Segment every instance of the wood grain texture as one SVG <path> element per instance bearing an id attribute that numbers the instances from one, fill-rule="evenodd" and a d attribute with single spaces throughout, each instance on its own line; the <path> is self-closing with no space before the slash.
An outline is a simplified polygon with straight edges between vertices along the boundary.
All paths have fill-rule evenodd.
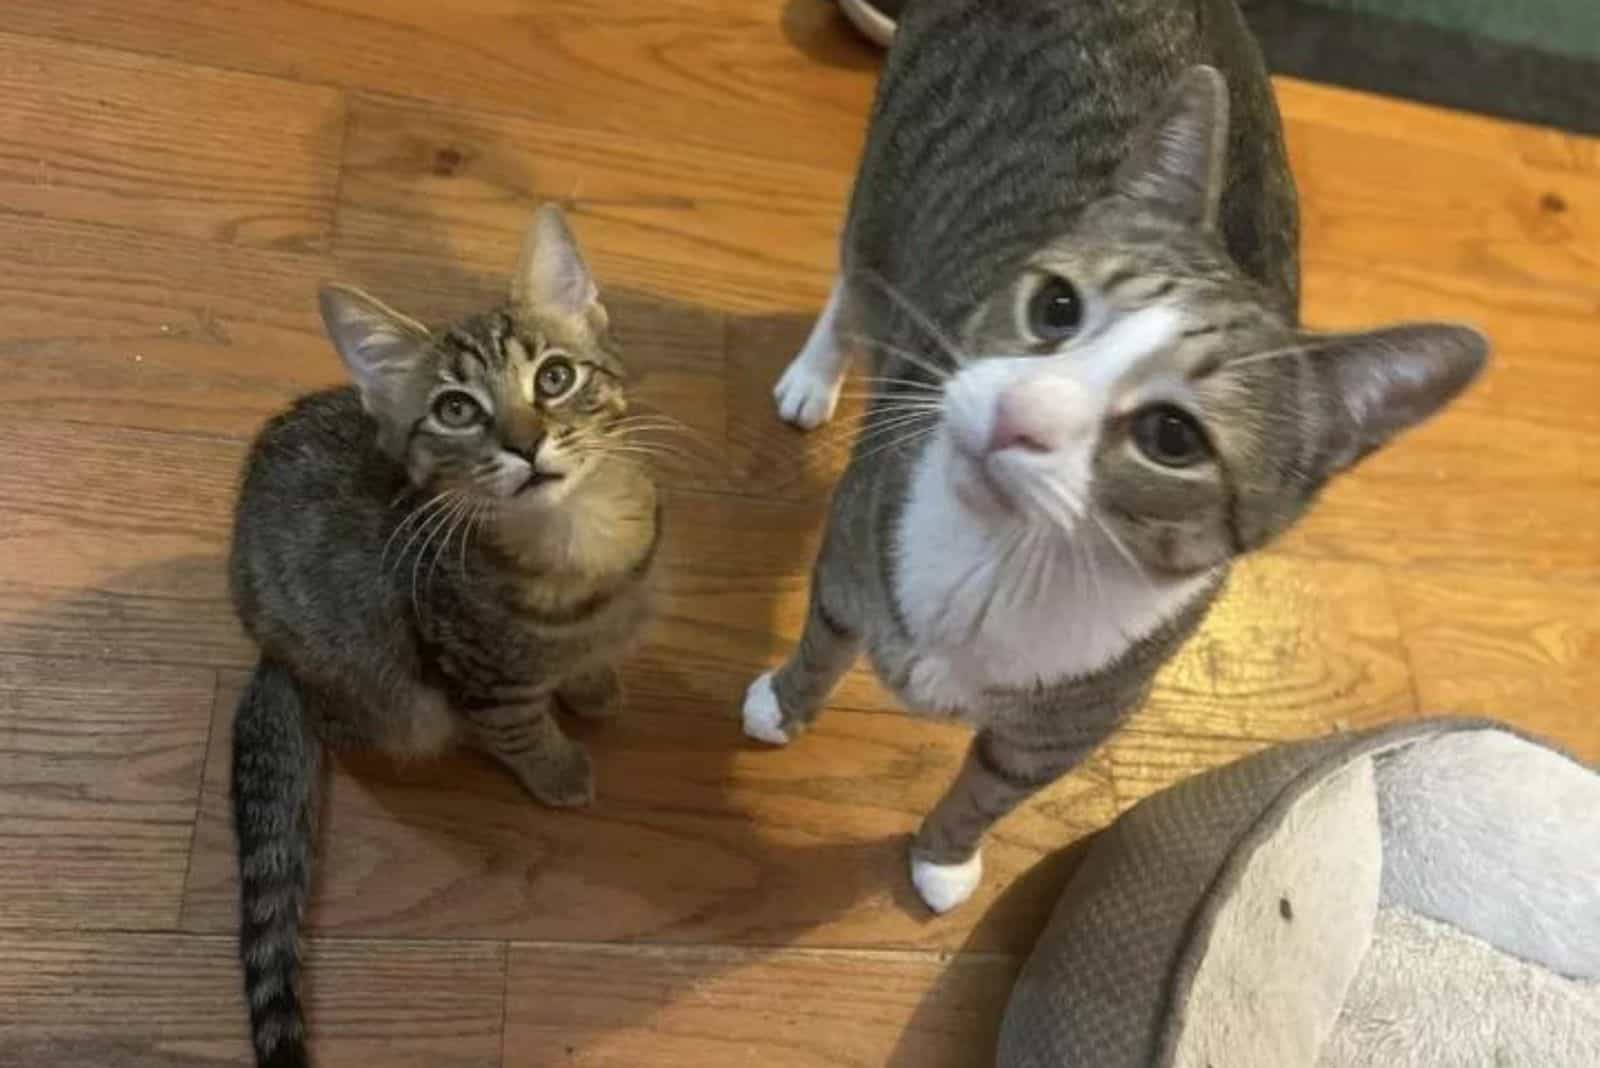
<path id="1" fill-rule="evenodd" d="M 635 1064 L 677 1068 L 713 1064 L 763 1064 L 793 1068 L 965 1068 L 992 1059 L 1000 1016 L 1018 965 L 1011 958 L 974 954 L 948 962 L 931 954 L 834 951 L 603 948 L 513 944 L 510 953 L 505 1066 L 516 1068 L 568 1064 L 584 1068 L 632 1068 Z"/>
<path id="2" fill-rule="evenodd" d="M 599 764 L 601 802 L 584 814 L 539 810 L 501 772 L 469 756 L 405 768 L 348 760 L 333 775 L 310 923 L 313 1027 L 320 1064 L 491 1065 L 534 1065 L 953 1065 L 985 1062 L 1008 984 L 1075 861 L 1062 850 L 1157 788 L 1275 742 L 1442 710 L 1498 715 L 1594 760 L 1600 575 L 1600 358 L 1600 141 L 1294 82 L 1279 83 L 1305 210 L 1307 321 L 1334 329 L 1423 316 L 1478 322 L 1496 346 L 1491 371 L 1451 412 L 1332 485 L 1305 523 L 1240 572 L 1201 634 L 1162 675 L 1150 703 L 1089 765 L 999 826 L 978 899 L 949 917 L 929 919 L 906 885 L 905 839 L 960 764 L 966 732 L 904 718 L 864 669 L 849 674 L 816 729 L 784 752 L 745 744 L 735 714 L 746 683 L 785 655 L 802 622 L 810 561 L 857 407 L 848 401 L 833 429 L 805 437 L 778 423 L 769 390 L 821 306 L 879 58 L 844 27 L 834 0 L 471 0 L 449 5 L 413 0 L 13 0 L 0 8 L 0 454 L 0 1063 L 168 1066 L 239 1064 L 246 1055 L 232 944 L 236 888 L 226 792 L 232 706 L 253 657 L 227 606 L 222 572 L 237 463 L 259 424 L 298 394 L 343 378 L 315 315 L 314 285 L 336 277 L 435 322 L 498 299 L 531 206 L 546 196 L 570 202 L 636 378 L 632 399 L 689 425 L 669 465 L 661 621 L 628 665 L 629 711 L 615 724 L 581 729 Z"/>
<path id="3" fill-rule="evenodd" d="M 1459 713 L 1505 718 L 1566 747 L 1582 759 L 1600 765 L 1600 588 L 1446 573 L 1397 575 L 1392 582 L 1422 709 L 1431 713 Z"/>
<path id="4" fill-rule="evenodd" d="M 1259 556 L 1242 561 L 1235 569 L 1226 590 L 1200 632 L 1159 675 L 1153 696 L 1135 720 L 1140 729 L 1164 728 L 1194 734 L 1286 740 L 1341 724 L 1365 726 L 1410 713 L 1415 706 L 1400 633 L 1382 571 L 1373 566 Z"/>
<path id="5" fill-rule="evenodd" d="M 583 813 L 538 808 L 504 773 L 469 755 L 399 769 L 372 759 L 343 761 L 329 789 L 310 925 L 327 934 L 652 943 L 970 948 L 1021 953 L 1042 924 L 1061 883 L 1061 862 L 1039 863 L 1108 819 L 1113 806 L 1109 770 L 1097 760 L 999 827 L 985 855 L 992 878 L 967 910 L 932 919 L 913 897 L 905 869 L 909 833 L 958 769 L 967 734 L 879 713 L 832 710 L 808 736 L 782 752 L 757 749 L 740 738 L 731 693 L 704 694 L 692 685 L 664 700 L 636 691 L 622 720 L 582 733 L 597 761 L 600 801 Z M 229 723 L 240 680 L 233 680 L 219 701 L 183 915 L 184 930 L 220 933 L 233 927 L 237 895 L 227 793 Z"/>
<path id="6" fill-rule="evenodd" d="M 324 248 L 331 231 L 343 114 L 338 92 L 275 79 L 211 70 L 118 52 L 0 33 L 0 91 L 7 105 L 0 127 L 0 202 L 8 212 L 87 221 L 237 244 L 290 249 Z"/>
<path id="7" fill-rule="evenodd" d="M 172 935 L 38 936 L 0 932 L 0 1056 L 5 1064 L 91 1068 L 124 1065 L 146 1068 L 206 1068 L 247 1063 L 250 1056 L 234 939 Z M 499 1063 L 505 952 L 502 946 L 463 942 L 441 945 L 398 942 L 315 940 L 308 949 L 318 962 L 307 1005 L 316 1062 L 322 1068 L 355 1068 L 376 1063 L 414 1068 L 489 1068 Z"/>
<path id="8" fill-rule="evenodd" d="M 215 674 L 202 669 L 115 666 L 0 656 L 0 856 L 0 928 L 169 928 L 177 919 L 210 721 Z"/>
<path id="9" fill-rule="evenodd" d="M 739 144 L 769 159 L 814 160 L 843 172 L 855 164 L 879 54 L 852 33 L 828 0 L 749 4 L 735 0 L 669 0 L 642 6 L 629 0 L 545 0 L 528 4 L 467 0 L 443 8 L 428 0 L 397 0 L 377 7 L 359 0 L 195 0 L 176 9 L 161 0 L 75 0 L 69 3 L 17 0 L 0 13 L 0 29 L 144 51 L 203 65 L 225 66 L 314 82 L 527 111 L 581 128 L 601 127 L 629 134 L 645 132 L 711 145 Z"/>
<path id="10" fill-rule="evenodd" d="M 1492 363 L 1481 381 L 1440 419 L 1405 438 L 1333 486 L 1311 518 L 1286 539 L 1283 548 L 1297 553 L 1365 559 L 1401 567 L 1443 567 L 1600 579 L 1600 478 L 1590 460 L 1600 443 L 1600 417 L 1591 399 L 1600 394 L 1595 328 L 1600 299 L 1600 153 L 1592 139 L 1290 82 L 1281 94 L 1303 207 L 1307 322 L 1342 329 L 1406 319 L 1458 319 L 1479 325 L 1493 341 Z"/>
<path id="11" fill-rule="evenodd" d="M 640 289 L 717 308 L 756 311 L 793 308 L 797 300 L 821 301 L 827 292 L 847 181 L 838 170 L 777 161 L 729 148 L 709 148 L 662 136 L 648 127 L 623 132 L 578 129 L 535 119 L 360 94 L 352 100 L 337 231 L 340 252 L 417 257 L 427 263 L 511 264 L 535 206 L 550 199 L 565 203 L 602 286 Z"/>

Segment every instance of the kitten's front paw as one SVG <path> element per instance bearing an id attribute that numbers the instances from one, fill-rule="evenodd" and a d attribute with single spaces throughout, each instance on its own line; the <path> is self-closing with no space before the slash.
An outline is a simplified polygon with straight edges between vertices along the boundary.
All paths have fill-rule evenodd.
<path id="1" fill-rule="evenodd" d="M 767 672 L 754 681 L 748 689 L 742 709 L 743 730 L 748 737 L 775 746 L 787 745 L 791 739 L 783 727 L 783 714 L 774 689 L 771 672 Z"/>
<path id="2" fill-rule="evenodd" d="M 803 356 L 794 359 L 783 373 L 774 389 L 774 396 L 780 417 L 786 422 L 803 430 L 811 430 L 828 421 L 835 411 L 842 386 L 843 375 L 829 377 Z"/>
<path id="3" fill-rule="evenodd" d="M 913 856 L 911 860 L 911 877 L 920 897 L 933 912 L 943 914 L 966 902 L 980 883 L 982 875 L 982 856 L 979 850 L 968 860 L 959 864 L 942 865 Z"/>
<path id="4" fill-rule="evenodd" d="M 595 797 L 595 780 L 592 762 L 587 752 L 576 742 L 558 752 L 549 754 L 536 754 L 517 767 L 518 775 L 526 789 L 541 803 L 555 808 L 576 808 L 591 805 Z"/>

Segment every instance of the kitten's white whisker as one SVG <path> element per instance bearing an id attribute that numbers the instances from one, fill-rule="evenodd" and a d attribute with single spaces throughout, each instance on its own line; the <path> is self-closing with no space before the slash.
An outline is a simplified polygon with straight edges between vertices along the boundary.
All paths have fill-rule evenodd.
<path id="1" fill-rule="evenodd" d="M 411 573 L 411 599 L 414 612 L 417 618 L 421 618 L 420 602 L 418 595 L 418 579 L 421 563 L 431 542 L 448 521 L 454 509 L 441 511 L 436 519 L 429 522 L 426 532 L 414 558 Z"/>
<path id="2" fill-rule="evenodd" d="M 442 492 L 407 517 L 402 526 L 416 518 L 409 535 L 395 556 L 395 566 L 397 570 L 413 544 L 427 526 L 448 508 L 458 491 L 452 489 Z M 387 544 L 379 561 L 387 560 Z M 391 540 L 399 533 L 398 529 L 390 535 Z"/>
<path id="3" fill-rule="evenodd" d="M 448 554 L 451 541 L 474 506 L 474 502 L 469 497 L 463 496 L 455 509 L 450 513 L 451 517 L 447 524 L 442 542 L 434 553 L 424 584 L 424 589 L 430 589 L 440 559 Z"/>
<path id="4" fill-rule="evenodd" d="M 408 512 L 397 525 L 386 540 L 380 554 L 380 570 L 385 566 L 390 548 L 397 537 L 441 501 L 448 497 L 452 491 L 446 490 Z"/>
<path id="5" fill-rule="evenodd" d="M 469 517 L 461 539 L 458 562 L 458 571 L 464 581 L 467 577 L 467 555 L 470 539 L 488 512 L 495 507 L 494 502 L 491 500 L 478 503 Z"/>

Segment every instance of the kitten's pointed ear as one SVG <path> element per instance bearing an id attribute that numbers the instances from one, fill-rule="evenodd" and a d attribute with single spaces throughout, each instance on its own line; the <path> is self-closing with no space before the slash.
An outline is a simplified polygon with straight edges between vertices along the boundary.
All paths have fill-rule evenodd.
<path id="1" fill-rule="evenodd" d="M 328 333 L 359 390 L 366 410 L 381 418 L 397 414 L 406 389 L 428 348 L 429 334 L 426 328 L 358 289 L 337 285 L 324 285 L 319 292 L 319 308 Z"/>
<path id="2" fill-rule="evenodd" d="M 526 236 L 511 287 L 511 300 L 514 305 L 530 310 L 541 310 L 565 316 L 577 316 L 585 313 L 599 301 L 597 287 L 560 209 L 551 203 L 540 208 Z"/>
<path id="3" fill-rule="evenodd" d="M 1485 336 L 1470 327 L 1450 324 L 1407 324 L 1359 334 L 1323 336 L 1312 340 L 1309 355 L 1314 369 L 1326 386 L 1331 418 L 1326 421 L 1323 450 L 1333 473 L 1349 468 L 1398 434 L 1431 418 L 1471 384 L 1487 362 L 1489 343 Z"/>
<path id="4" fill-rule="evenodd" d="M 1228 87 L 1221 73 L 1208 65 L 1189 68 L 1174 85 L 1159 116 L 1140 135 L 1133 150 L 1116 175 L 1116 188 L 1125 195 L 1148 204 L 1189 224 L 1207 229 L 1216 225 L 1224 185 L 1229 117 Z"/>

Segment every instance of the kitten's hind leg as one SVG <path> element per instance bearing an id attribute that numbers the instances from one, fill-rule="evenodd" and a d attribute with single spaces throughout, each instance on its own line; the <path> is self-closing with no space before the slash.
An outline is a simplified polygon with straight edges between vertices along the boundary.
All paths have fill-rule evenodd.
<path id="1" fill-rule="evenodd" d="M 803 348 L 783 373 L 773 391 L 780 417 L 786 422 L 805 430 L 815 429 L 833 416 L 850 359 L 850 351 L 840 337 L 841 310 L 845 298 L 843 279 L 836 280 L 828 300 Z"/>
<path id="2" fill-rule="evenodd" d="M 784 745 L 811 724 L 846 671 L 860 654 L 861 642 L 859 635 L 822 607 L 820 591 L 821 577 L 813 580 L 810 609 L 800 643 L 789 660 L 775 672 L 763 673 L 748 689 L 742 712 L 745 735 L 772 745 Z"/>
<path id="3" fill-rule="evenodd" d="M 613 718 L 617 712 L 621 702 L 623 689 L 620 678 L 614 667 L 607 665 L 567 679 L 556 690 L 556 699 L 562 709 L 581 718 L 589 720 L 603 720 Z"/>
<path id="4" fill-rule="evenodd" d="M 474 708 L 466 713 L 476 745 L 507 767 L 538 802 L 555 807 L 580 807 L 594 801 L 594 778 L 591 760 L 582 746 L 562 733 L 552 714 L 548 695 L 533 701 Z"/>

